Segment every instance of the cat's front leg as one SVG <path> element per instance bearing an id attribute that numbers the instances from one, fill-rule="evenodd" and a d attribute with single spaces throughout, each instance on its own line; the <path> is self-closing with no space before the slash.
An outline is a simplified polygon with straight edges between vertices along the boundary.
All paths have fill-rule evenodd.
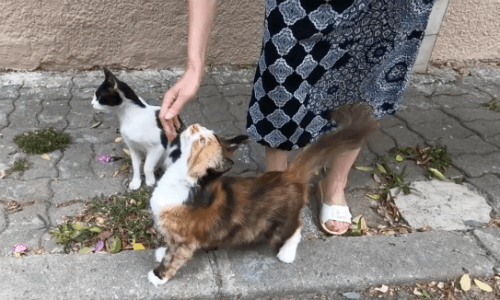
<path id="1" fill-rule="evenodd" d="M 161 285 L 165 283 L 170 279 L 174 277 L 177 272 L 182 266 L 184 263 L 192 258 L 194 253 L 197 248 L 195 244 L 186 243 L 181 245 L 175 246 L 171 246 L 166 253 L 165 257 L 163 257 L 161 264 L 156 268 L 148 273 L 148 279 L 152 284 L 156 286 Z"/>
<path id="2" fill-rule="evenodd" d="M 135 150 L 131 147 L 129 147 L 130 149 L 130 153 L 132 162 L 133 172 L 133 176 L 132 180 L 129 185 L 130 190 L 136 190 L 140 188 L 141 184 L 141 174 L 140 170 L 141 162 L 141 156 L 139 152 Z"/>
<path id="3" fill-rule="evenodd" d="M 154 173 L 155 169 L 165 150 L 161 145 L 153 150 L 148 151 L 147 155 L 146 156 L 144 167 L 144 172 L 146 181 L 146 185 L 150 187 L 154 185 L 156 181 Z"/>

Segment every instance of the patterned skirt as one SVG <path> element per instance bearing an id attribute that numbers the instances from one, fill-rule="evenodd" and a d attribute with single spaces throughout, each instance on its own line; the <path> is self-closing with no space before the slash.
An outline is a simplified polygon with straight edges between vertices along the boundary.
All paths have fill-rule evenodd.
<path id="1" fill-rule="evenodd" d="M 262 50 L 254 81 L 254 85 L 247 117 L 247 133 L 262 145 L 287 150 L 300 148 L 315 140 L 322 134 L 335 128 L 335 121 L 328 118 L 330 112 L 339 106 L 361 101 L 373 106 L 376 118 L 395 113 L 399 106 L 427 24 L 434 0 L 267 0 Z"/>

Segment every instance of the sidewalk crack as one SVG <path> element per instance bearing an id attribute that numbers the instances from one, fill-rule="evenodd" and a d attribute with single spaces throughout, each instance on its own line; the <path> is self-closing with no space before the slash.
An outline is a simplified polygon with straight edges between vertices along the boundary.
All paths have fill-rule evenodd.
<path id="1" fill-rule="evenodd" d="M 214 276 L 217 289 L 216 295 L 217 295 L 216 299 L 222 299 L 223 287 L 223 283 L 221 270 L 218 262 L 217 257 L 214 252 L 215 251 L 209 251 L 208 254 L 208 258 L 209 264 L 212 270 L 212 272 Z"/>

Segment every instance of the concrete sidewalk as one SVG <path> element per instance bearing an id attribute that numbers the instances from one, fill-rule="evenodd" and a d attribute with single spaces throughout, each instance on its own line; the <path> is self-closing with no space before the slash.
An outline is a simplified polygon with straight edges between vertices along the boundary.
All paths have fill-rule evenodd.
<path id="1" fill-rule="evenodd" d="M 90 299 L 251 298 L 269 296 L 298 296 L 310 293 L 338 293 L 361 290 L 372 285 L 412 284 L 416 281 L 446 280 L 456 278 L 468 270 L 473 276 L 492 276 L 500 265 L 500 228 L 481 229 L 472 225 L 465 231 L 437 231 L 393 236 L 351 237 L 326 238 L 317 228 L 317 205 L 313 202 L 305 211 L 304 237 L 299 247 L 296 263 L 288 265 L 279 262 L 273 249 L 263 246 L 244 249 L 199 252 L 194 261 L 187 264 L 173 280 L 160 288 L 155 288 L 147 281 L 146 274 L 155 264 L 152 251 L 110 254 L 67 255 L 48 233 L 48 229 L 57 225 L 63 215 L 73 215 L 82 209 L 85 201 L 96 196 L 125 192 L 129 177 L 113 177 L 116 165 L 103 165 L 96 159 L 101 153 L 122 156 L 122 145 L 115 143 L 118 125 L 115 116 L 95 112 L 90 105 L 93 93 L 103 80 L 102 71 L 56 73 L 52 72 L 0 73 L 0 171 L 6 169 L 16 158 L 25 157 L 11 139 L 19 133 L 51 126 L 69 133 L 72 141 L 66 149 L 49 153 L 51 160 L 47 161 L 36 155 L 26 156 L 33 166 L 22 174 L 14 173 L 0 181 L 0 275 L 1 299 Z M 500 69 L 483 67 L 464 70 L 460 73 L 448 68 L 434 69 L 427 75 L 414 75 L 407 91 L 404 106 L 397 114 L 382 120 L 382 129 L 363 150 L 357 165 L 369 165 L 396 146 L 446 145 L 453 160 L 453 167 L 448 171 L 449 177 L 462 179 L 468 187 L 481 193 L 496 214 L 500 214 L 500 113 L 486 109 L 484 104 L 494 98 L 500 98 Z M 244 133 L 247 107 L 251 92 L 253 71 L 220 67 L 212 69 L 205 77 L 197 99 L 189 103 L 182 112 L 186 124 L 197 122 L 224 136 Z M 159 105 L 164 92 L 182 73 L 169 70 L 115 72 L 119 78 L 129 84 L 137 94 L 150 103 Z M 376 213 L 367 211 L 367 199 L 364 195 L 376 187 L 368 173 L 352 170 L 346 197 L 354 215 L 362 213 L 371 227 L 377 224 Z M 265 169 L 263 148 L 251 142 L 238 150 L 236 163 L 231 173 L 235 175 L 252 175 Z M 26 243 L 31 249 L 44 248 L 50 255 L 31 255 L 18 259 L 12 257 L 12 245 Z M 408 165 L 409 181 L 426 180 L 422 168 Z M 20 212 L 9 212 L 6 205 L 13 200 L 24 207 Z M 97 122 L 101 122 L 97 128 L 89 128 Z"/>

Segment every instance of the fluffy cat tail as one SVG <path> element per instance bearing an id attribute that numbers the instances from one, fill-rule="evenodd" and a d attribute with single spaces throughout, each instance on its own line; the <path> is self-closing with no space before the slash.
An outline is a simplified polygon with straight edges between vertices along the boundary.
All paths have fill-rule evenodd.
<path id="1" fill-rule="evenodd" d="M 331 115 L 336 122 L 339 129 L 333 132 L 326 133 L 316 141 L 305 148 L 295 159 L 288 170 L 286 175 L 291 181 L 308 183 L 319 168 L 329 166 L 334 158 L 338 157 L 347 152 L 360 148 L 364 143 L 368 136 L 379 129 L 379 122 L 373 118 L 373 111 L 372 107 L 365 104 L 356 104 L 341 107 L 335 110 Z"/>

